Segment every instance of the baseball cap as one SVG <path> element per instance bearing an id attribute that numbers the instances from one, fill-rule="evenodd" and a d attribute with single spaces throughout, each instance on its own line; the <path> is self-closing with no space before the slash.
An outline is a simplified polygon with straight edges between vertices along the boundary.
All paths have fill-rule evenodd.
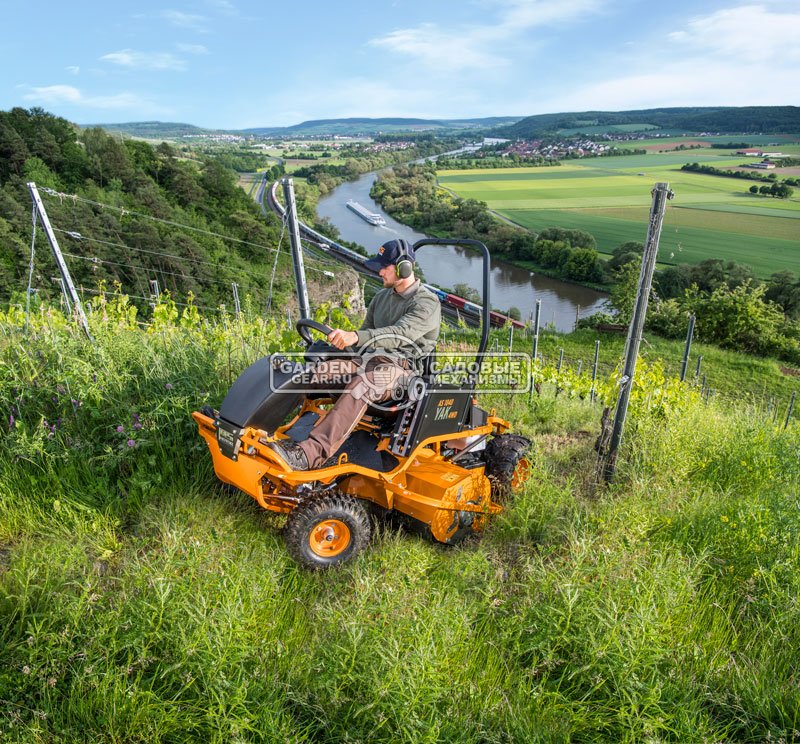
<path id="1" fill-rule="evenodd" d="M 413 263 L 415 259 L 413 248 L 406 241 L 396 240 L 390 240 L 380 246 L 375 256 L 364 263 L 365 267 L 374 272 L 378 272 L 383 268 L 387 266 L 397 264 L 401 257 L 406 257 Z M 403 250 L 403 244 L 405 244 L 405 250 Z"/>

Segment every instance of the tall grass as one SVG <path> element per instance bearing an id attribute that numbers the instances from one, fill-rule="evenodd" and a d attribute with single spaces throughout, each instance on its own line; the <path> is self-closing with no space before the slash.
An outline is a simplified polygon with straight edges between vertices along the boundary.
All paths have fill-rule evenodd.
<path id="1" fill-rule="evenodd" d="M 798 608 L 800 432 L 795 424 L 785 431 L 761 417 L 670 391 L 669 405 L 639 405 L 627 429 L 618 477 L 610 490 L 593 490 L 591 478 L 600 407 L 547 385 L 542 396 L 485 396 L 485 401 L 534 438 L 536 458 L 531 479 L 483 537 L 449 549 L 385 527 L 362 557 L 334 573 L 310 574 L 296 567 L 282 547 L 280 518 L 262 511 L 248 498 L 217 487 L 205 449 L 188 414 L 205 403 L 218 404 L 233 379 L 249 360 L 294 342 L 294 334 L 262 322 L 161 317 L 141 329 L 117 306 L 93 315 L 94 347 L 50 312 L 36 317 L 27 336 L 17 316 L 0 319 L 3 370 L 0 392 L 0 740 L 27 742 L 72 741 L 353 742 L 800 741 L 800 612 Z"/>

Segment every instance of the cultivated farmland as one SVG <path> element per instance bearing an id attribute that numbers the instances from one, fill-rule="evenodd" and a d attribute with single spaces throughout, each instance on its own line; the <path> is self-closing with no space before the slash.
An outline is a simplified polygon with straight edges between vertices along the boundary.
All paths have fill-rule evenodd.
<path id="1" fill-rule="evenodd" d="M 552 167 L 456 171 L 439 171 L 439 184 L 462 197 L 483 200 L 494 211 L 533 231 L 553 226 L 583 229 L 596 236 L 599 251 L 607 254 L 624 241 L 645 240 L 652 185 L 661 181 L 669 182 L 676 195 L 667 210 L 660 246 L 659 262 L 666 264 L 695 263 L 713 257 L 750 265 L 763 278 L 784 269 L 800 272 L 800 192 L 787 201 L 747 193 L 750 186 L 758 182 L 680 171 L 682 164 L 696 162 L 729 169 L 746 161 L 732 150 L 706 149 L 578 160 Z M 781 141 L 781 152 L 794 152 L 798 146 Z M 665 138 L 664 148 L 671 146 Z"/>

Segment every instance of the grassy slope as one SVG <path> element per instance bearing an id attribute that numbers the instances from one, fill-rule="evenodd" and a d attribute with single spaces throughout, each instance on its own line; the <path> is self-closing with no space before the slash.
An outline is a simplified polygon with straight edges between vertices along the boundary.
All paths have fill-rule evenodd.
<path id="1" fill-rule="evenodd" d="M 742 161 L 729 151 L 705 149 L 680 152 L 571 161 L 559 167 L 545 168 L 439 172 L 440 183 L 462 196 L 486 201 L 492 209 L 533 231 L 552 226 L 584 229 L 595 235 L 601 252 L 609 253 L 622 242 L 645 239 L 652 182 L 668 181 L 677 196 L 666 213 L 658 260 L 663 263 L 698 262 L 710 257 L 750 264 L 762 278 L 782 269 L 797 270 L 797 246 L 800 241 L 800 199 L 779 200 L 745 193 L 753 182 L 679 171 L 682 164 L 695 161 L 723 168 L 734 166 Z M 729 213 L 737 215 L 728 220 L 720 215 Z"/>
<path id="2" fill-rule="evenodd" d="M 279 536 L 280 519 L 260 511 L 250 499 L 218 488 L 188 412 L 206 402 L 216 403 L 246 361 L 292 342 L 294 334 L 260 323 L 161 323 L 144 332 L 115 322 L 121 313 L 109 307 L 107 326 L 95 314 L 95 349 L 53 315 L 43 315 L 24 344 L 20 321 L 1 323 L 0 350 L 8 372 L 0 378 L 3 435 L 0 439 L 0 736 L 10 741 L 450 741 L 465 742 L 606 740 L 751 741 L 797 736 L 800 696 L 796 682 L 800 628 L 797 424 L 785 433 L 749 411 L 698 403 L 693 395 L 671 391 L 659 398 L 657 372 L 650 370 L 648 402 L 663 401 L 647 413 L 637 392 L 617 486 L 592 498 L 588 487 L 599 408 L 547 386 L 542 397 L 483 398 L 535 439 L 536 461 L 532 478 L 482 540 L 449 550 L 391 530 L 381 534 L 363 557 L 339 571 L 322 575 L 305 574 L 288 559 Z M 593 337 L 546 338 L 547 355 L 568 344 L 568 359 L 584 354 Z M 8 432 L 9 405 L 15 405 L 15 426 Z"/>

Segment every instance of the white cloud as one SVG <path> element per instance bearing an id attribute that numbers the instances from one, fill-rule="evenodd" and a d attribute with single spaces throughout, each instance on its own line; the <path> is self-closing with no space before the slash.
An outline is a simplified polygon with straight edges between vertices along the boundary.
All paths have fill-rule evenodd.
<path id="1" fill-rule="evenodd" d="M 623 110 L 637 108 L 655 108 L 667 106 L 702 106 L 719 105 L 734 106 L 786 104 L 787 93 L 796 84 L 797 74 L 778 70 L 768 83 L 760 70 L 738 69 L 733 78 L 731 69 L 725 65 L 704 63 L 701 75 L 696 64 L 690 61 L 673 66 L 668 69 L 621 77 L 585 87 L 568 96 L 548 101 L 546 105 L 547 110 L 560 111 L 605 110 Z M 541 100 L 535 110 L 542 110 Z M 736 81 L 735 86 L 731 84 L 732 78 Z"/>
<path id="2" fill-rule="evenodd" d="M 496 11 L 496 17 L 478 25 L 441 28 L 433 24 L 423 24 L 414 28 L 400 29 L 370 40 L 369 45 L 411 57 L 433 70 L 447 72 L 471 69 L 488 71 L 492 69 L 509 65 L 512 61 L 504 55 L 504 44 L 516 41 L 527 32 L 540 27 L 559 25 L 580 19 L 601 7 L 601 0 L 485 0 L 484 8 Z M 528 39 L 527 44 L 532 46 L 536 43 Z"/>
<path id="3" fill-rule="evenodd" d="M 500 20 L 496 28 L 501 35 L 514 34 L 537 27 L 556 25 L 575 20 L 588 13 L 597 11 L 601 6 L 600 0 L 493 0 L 492 4 L 502 9 Z"/>
<path id="4" fill-rule="evenodd" d="M 198 55 L 203 55 L 208 54 L 208 49 L 204 45 L 194 44 L 181 43 L 177 43 L 176 46 L 179 51 L 186 53 Z"/>
<path id="5" fill-rule="evenodd" d="M 50 104 L 61 103 L 65 102 L 74 103 L 81 100 L 81 92 L 76 88 L 72 86 L 62 85 L 53 85 L 42 87 L 33 87 L 32 92 L 24 95 L 25 100 L 39 101 Z"/>
<path id="6" fill-rule="evenodd" d="M 482 44 L 474 43 L 465 43 L 464 37 L 441 31 L 431 24 L 424 24 L 418 28 L 397 30 L 369 42 L 373 46 L 411 57 L 422 64 L 432 72 L 471 69 L 484 69 L 500 67 L 508 63 L 503 58 L 481 49 Z M 475 30 L 474 34 L 481 33 Z"/>
<path id="7" fill-rule="evenodd" d="M 710 15 L 691 19 L 685 29 L 670 33 L 667 38 L 679 46 L 704 53 L 754 62 L 770 60 L 800 60 L 800 12 L 790 13 L 773 12 L 762 5 L 746 5 L 738 7 L 720 10 Z"/>
<path id="8" fill-rule="evenodd" d="M 148 70 L 183 70 L 187 67 L 185 61 L 170 53 L 164 52 L 144 52 L 128 49 L 118 51 L 103 55 L 100 59 L 125 67 Z"/>
<path id="9" fill-rule="evenodd" d="M 238 11 L 234 4 L 228 0 L 206 0 L 207 5 L 228 15 L 237 15 Z"/>
<path id="10" fill-rule="evenodd" d="M 64 68 L 69 72 L 74 75 L 78 75 L 80 72 L 80 67 L 78 66 L 68 66 Z"/>
<path id="11" fill-rule="evenodd" d="M 152 104 L 132 93 L 127 92 L 111 95 L 88 96 L 83 94 L 81 90 L 73 86 L 63 85 L 53 85 L 41 87 L 32 87 L 31 92 L 24 95 L 25 100 L 37 102 L 50 106 L 57 106 L 67 104 L 96 109 L 132 109 L 153 108 Z"/>
<path id="12" fill-rule="evenodd" d="M 358 117 L 406 117 L 435 119 L 446 118 L 457 118 L 452 111 L 475 112 L 487 105 L 480 92 L 472 89 L 455 90 L 445 82 L 422 86 L 410 79 L 404 84 L 387 84 L 373 78 L 350 78 L 327 86 L 313 87 L 305 86 L 300 90 L 294 90 L 277 104 L 273 103 L 263 111 L 250 108 L 248 115 L 250 122 L 241 126 L 262 126 L 265 121 L 278 125 L 291 125 L 307 119 Z M 486 115 L 497 114 L 496 105 L 492 102 Z"/>
<path id="13" fill-rule="evenodd" d="M 534 110 L 605 110 L 694 105 L 783 105 L 796 102 L 797 82 L 800 78 L 800 47 L 796 41 L 800 34 L 800 12 L 778 12 L 764 5 L 745 5 L 722 10 L 689 20 L 685 26 L 639 48 L 649 48 L 649 52 L 629 57 L 610 74 L 606 69 L 604 79 L 578 88 L 567 94 L 538 100 Z"/>
<path id="14" fill-rule="evenodd" d="M 206 32 L 207 28 L 206 17 L 194 14 L 190 14 L 175 10 L 163 10 L 160 15 L 172 24 L 179 27 L 189 29 L 198 32 Z"/>

